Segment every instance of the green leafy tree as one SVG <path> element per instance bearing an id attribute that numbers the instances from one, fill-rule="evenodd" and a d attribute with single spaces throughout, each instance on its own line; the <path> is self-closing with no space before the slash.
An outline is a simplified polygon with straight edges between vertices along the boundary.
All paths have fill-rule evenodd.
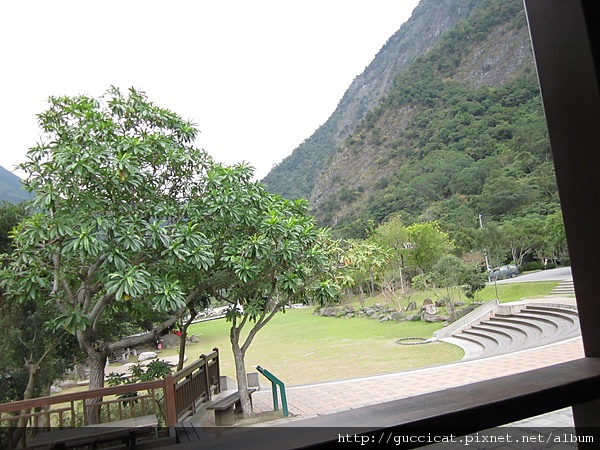
<path id="1" fill-rule="evenodd" d="M 14 204 L 7 202 L 2 202 L 0 205 L 0 255 L 12 252 L 13 248 L 11 232 L 28 214 L 27 207 L 28 203 L 24 202 Z"/>
<path id="2" fill-rule="evenodd" d="M 453 245 L 447 233 L 445 233 L 437 222 L 428 222 L 424 223 L 416 223 L 407 227 L 406 231 L 408 240 L 407 243 L 408 251 L 406 257 L 407 264 L 414 268 L 421 274 L 427 272 L 445 255 L 452 251 Z"/>
<path id="3" fill-rule="evenodd" d="M 29 300 L 20 303 L 8 302 L 0 290 L 0 355 L 0 376 L 3 388 L 0 393 L 0 402 L 7 402 L 17 400 L 25 400 L 42 395 L 49 395 L 51 384 L 69 367 L 78 359 L 77 344 L 73 336 L 63 331 L 58 332 L 47 326 L 46 319 L 55 312 L 53 304 L 40 306 L 33 301 Z M 0 208 L 0 252 L 9 252 L 13 250 L 11 230 L 28 215 L 25 203 L 15 204 L 4 203 Z M 11 436 L 11 440 L 16 443 L 22 438 L 24 421 L 18 427 L 7 431 Z M 0 264 L 4 265 L 7 260 L 3 257 Z M 24 415 L 30 411 L 24 410 Z"/>
<path id="4" fill-rule="evenodd" d="M 73 339 L 66 333 L 55 333 L 45 325 L 46 318 L 53 313 L 53 305 L 38 307 L 33 301 L 25 301 L 21 303 L 9 303 L 0 290 L 0 352 L 3 356 L 0 366 L 0 375 L 4 381 L 4 388 L 0 395 L 0 401 L 10 401 L 18 399 L 27 399 L 49 392 L 49 388 L 55 377 L 59 376 L 73 361 Z M 26 203 L 13 204 L 5 203 L 0 206 L 0 253 L 6 254 L 1 263 L 6 264 L 6 255 L 13 250 L 12 231 L 28 214 Z"/>
<path id="5" fill-rule="evenodd" d="M 389 264 L 393 266 L 385 277 L 389 279 L 398 277 L 400 281 L 401 290 L 405 292 L 405 279 L 404 270 L 407 254 L 410 250 L 411 246 L 408 236 L 407 228 L 399 217 L 394 217 L 378 226 L 371 235 L 370 240 L 388 250 L 389 256 Z"/>
<path id="6" fill-rule="evenodd" d="M 482 273 L 474 264 L 466 264 L 459 258 L 453 255 L 446 255 L 437 262 L 430 273 L 430 277 L 435 286 L 446 289 L 446 294 L 444 298 L 449 316 L 449 321 L 452 322 L 456 320 L 456 313 L 454 297 L 460 297 L 460 293 L 464 292 L 469 298 L 473 298 L 476 291 L 485 288 L 485 273 Z"/>
<path id="7" fill-rule="evenodd" d="M 552 214 L 547 217 L 544 226 L 543 231 L 545 247 L 545 254 L 551 259 L 555 261 L 560 261 L 564 264 L 568 259 L 568 249 L 565 230 L 563 221 L 562 212 L 560 210 L 556 213 Z"/>
<path id="8" fill-rule="evenodd" d="M 500 226 L 500 232 L 503 240 L 510 251 L 514 264 L 521 266 L 526 255 L 534 253 L 536 249 L 541 249 L 544 247 L 543 234 L 545 221 L 543 218 L 534 216 L 527 216 L 503 222 Z"/>
<path id="9" fill-rule="evenodd" d="M 474 238 L 474 247 L 488 256 L 490 266 L 494 267 L 505 261 L 510 256 L 510 251 L 507 247 L 498 223 L 493 221 L 485 221 L 483 227 L 475 229 Z"/>
<path id="10" fill-rule="evenodd" d="M 284 312 L 288 305 L 298 302 L 324 304 L 337 300 L 344 285 L 350 281 L 342 271 L 342 254 L 338 243 L 330 238 L 325 230 L 317 228 L 309 215 L 307 202 L 303 200 L 290 201 L 268 193 L 262 184 L 250 181 L 253 174 L 250 168 L 243 166 L 237 169 L 223 167 L 209 172 L 201 210 L 215 220 L 206 221 L 205 232 L 214 237 L 213 246 L 215 260 L 208 283 L 214 297 L 230 304 L 226 317 L 231 324 L 229 335 L 235 361 L 237 384 L 244 416 L 252 416 L 246 376 L 245 355 L 258 332 L 279 312 Z"/>
<path id="11" fill-rule="evenodd" d="M 26 187 L 36 194 L 33 204 L 37 213 L 21 222 L 15 232 L 13 260 L 2 273 L 2 284 L 10 300 L 18 302 L 34 301 L 40 306 L 53 304 L 57 314 L 48 317 L 54 327 L 75 334 L 90 367 L 90 390 L 104 385 L 104 368 L 108 355 L 124 348 L 151 341 L 176 321 L 187 305 L 198 298 L 202 290 L 200 277 L 214 262 L 211 246 L 199 222 L 193 219 L 198 215 L 197 200 L 204 194 L 206 169 L 212 164 L 207 154 L 191 146 L 198 130 L 191 124 L 173 113 L 149 102 L 144 94 L 131 89 L 126 96 L 114 88 L 98 100 L 86 96 L 49 98 L 49 109 L 38 116 L 42 135 L 41 142 L 29 150 L 27 161 L 19 167 L 27 173 Z M 142 317 L 157 312 L 165 313 L 168 318 L 141 335 L 127 338 L 106 333 L 113 318 L 120 314 Z"/>
<path id="12" fill-rule="evenodd" d="M 258 331 L 279 311 L 292 301 L 325 303 L 336 299 L 347 277 L 340 273 L 339 245 L 313 224 L 305 201 L 291 202 L 267 193 L 262 185 L 252 180 L 252 170 L 249 166 L 222 167 L 192 145 L 197 129 L 170 111 L 151 104 L 144 94 L 131 89 L 127 96 L 113 88 L 99 101 L 85 96 L 50 98 L 50 108 L 39 116 L 44 141 L 28 152 L 28 161 L 20 167 L 28 173 L 27 185 L 35 194 L 34 205 L 39 212 L 19 225 L 15 233 L 13 260 L 2 274 L 2 283 L 14 302 L 35 301 L 41 305 L 53 304 L 58 312 L 49 318 L 54 326 L 75 334 L 90 367 L 90 389 L 103 387 L 105 362 L 110 353 L 156 339 L 162 331 L 174 324 L 182 315 L 214 297 L 230 303 L 231 339 L 245 415 L 250 415 L 243 356 Z M 137 336 L 120 337 L 111 324 L 124 314 L 145 320 L 158 312 L 167 318 Z M 240 334 L 247 323 L 254 323 L 242 343 Z M 98 416 L 99 408 L 88 408 Z"/>
<path id="13" fill-rule="evenodd" d="M 345 253 L 347 258 L 346 262 L 351 271 L 349 275 L 352 279 L 354 284 L 357 285 L 361 294 L 363 293 L 363 286 L 367 284 L 370 295 L 374 295 L 376 283 L 381 283 L 385 277 L 385 270 L 390 256 L 390 252 L 381 246 L 373 242 L 352 240 L 347 242 L 348 246 Z"/>

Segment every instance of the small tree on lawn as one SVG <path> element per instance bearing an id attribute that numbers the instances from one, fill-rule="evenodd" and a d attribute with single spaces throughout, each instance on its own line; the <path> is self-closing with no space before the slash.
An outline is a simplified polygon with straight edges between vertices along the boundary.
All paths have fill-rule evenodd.
<path id="1" fill-rule="evenodd" d="M 37 212 L 20 224 L 15 233 L 13 260 L 2 273 L 2 282 L 6 295 L 18 303 L 33 300 L 41 305 L 53 303 L 57 314 L 48 318 L 49 322 L 76 335 L 90 368 L 90 390 L 104 386 L 104 368 L 108 355 L 124 348 L 152 341 L 173 323 L 202 292 L 203 276 L 214 261 L 211 246 L 198 219 L 197 199 L 204 193 L 206 169 L 213 163 L 207 155 L 191 145 L 197 133 L 196 128 L 173 113 L 148 102 L 145 95 L 132 89 L 124 96 L 118 89 L 112 89 L 99 101 L 86 96 L 49 98 L 49 109 L 38 116 L 43 140 L 28 152 L 28 159 L 21 167 L 27 174 L 26 186 L 35 193 L 34 206 Z M 118 315 L 143 318 L 157 311 L 166 314 L 166 319 L 147 333 L 127 338 L 109 333 L 111 320 Z"/>
<path id="2" fill-rule="evenodd" d="M 408 243 L 408 250 L 406 253 L 406 264 L 416 269 L 421 274 L 428 272 L 441 258 L 451 252 L 453 248 L 453 244 L 448 234 L 443 231 L 437 222 L 414 223 L 406 228 L 406 232 Z"/>
<path id="3" fill-rule="evenodd" d="M 337 299 L 344 282 L 349 280 L 340 273 L 340 249 L 337 243 L 329 238 L 326 231 L 316 227 L 313 220 L 308 214 L 308 205 L 304 200 L 290 201 L 268 193 L 260 183 L 251 183 L 252 170 L 244 165 L 233 168 L 215 167 L 208 175 L 208 181 L 204 199 L 206 206 L 201 210 L 216 219 L 211 222 L 206 221 L 207 233 L 215 237 L 215 264 L 211 269 L 211 288 L 215 297 L 230 304 L 226 318 L 231 323 L 230 338 L 235 361 L 237 384 L 244 416 L 248 417 L 252 415 L 248 392 L 245 362 L 246 353 L 256 335 L 274 316 L 292 303 L 299 302 L 323 304 Z"/>
<path id="4" fill-rule="evenodd" d="M 401 291 L 404 293 L 406 285 L 404 270 L 407 257 L 412 245 L 409 240 L 407 229 L 399 217 L 394 217 L 378 226 L 370 236 L 369 240 L 379 245 L 388 251 L 390 257 L 388 259 L 392 266 L 390 280 L 392 283 L 394 278 L 399 277 Z"/>
<path id="5" fill-rule="evenodd" d="M 375 284 L 384 282 L 385 267 L 390 258 L 390 251 L 373 242 L 349 240 L 346 244 L 345 252 L 347 259 L 345 263 L 350 270 L 350 274 L 354 284 L 358 286 L 360 294 L 363 294 L 363 286 L 367 285 L 370 296 L 375 294 Z"/>
<path id="6" fill-rule="evenodd" d="M 457 320 L 454 301 L 455 293 L 460 299 L 460 293 L 464 292 L 467 297 L 474 298 L 475 292 L 485 287 L 485 278 L 486 274 L 480 271 L 475 264 L 466 264 L 459 258 L 453 255 L 446 255 L 439 260 L 433 268 L 430 274 L 432 280 L 436 286 L 446 290 L 446 294 L 444 298 L 449 316 L 449 322 Z"/>

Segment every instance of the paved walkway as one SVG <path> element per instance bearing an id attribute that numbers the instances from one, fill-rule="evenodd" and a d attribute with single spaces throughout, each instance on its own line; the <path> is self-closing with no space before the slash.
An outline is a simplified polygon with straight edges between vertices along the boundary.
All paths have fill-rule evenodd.
<path id="1" fill-rule="evenodd" d="M 537 348 L 501 355 L 388 374 L 299 386 L 286 387 L 287 398 L 290 420 L 319 416 L 386 402 L 522 372 L 581 358 L 584 354 L 581 337 L 576 337 L 569 340 Z M 518 425 L 557 427 L 573 426 L 571 410 L 567 409 L 518 422 Z M 271 389 L 267 388 L 253 393 L 253 410 L 258 413 L 273 412 L 273 402 Z M 565 299 L 551 298 L 554 303 L 574 303 L 574 299 Z M 208 426 L 211 415 L 205 415 L 200 421 Z M 543 299 L 546 303 L 551 299 Z"/>
<path id="2" fill-rule="evenodd" d="M 290 416 L 306 418 L 333 413 L 399 399 L 526 371 L 573 360 L 584 356 L 581 337 L 577 337 L 570 340 L 541 347 L 503 355 L 424 368 L 376 376 L 308 385 L 287 387 L 286 392 Z M 558 412 L 546 414 L 538 418 L 529 419 L 525 422 L 533 426 L 565 426 L 565 421 L 572 427 L 570 408 Z M 273 411 L 273 403 L 271 389 L 257 391 L 253 396 L 254 411 L 259 412 Z M 552 302 L 574 304 L 574 299 L 562 299 L 552 298 Z M 539 299 L 547 302 L 551 299 Z"/>
<path id="3" fill-rule="evenodd" d="M 540 348 L 487 358 L 467 361 L 383 375 L 302 386 L 286 387 L 287 398 L 290 415 L 306 418 L 352 409 L 463 385 L 475 382 L 518 373 L 580 358 L 584 356 L 581 337 Z M 253 395 L 254 411 L 264 412 L 273 410 L 272 394 L 270 390 L 260 390 Z"/>

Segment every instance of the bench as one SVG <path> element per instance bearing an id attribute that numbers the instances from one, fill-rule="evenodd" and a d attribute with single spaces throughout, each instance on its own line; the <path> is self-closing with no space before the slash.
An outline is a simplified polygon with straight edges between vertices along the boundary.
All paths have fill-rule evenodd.
<path id="1" fill-rule="evenodd" d="M 221 398 L 212 402 L 206 409 L 215 411 L 215 422 L 216 426 L 229 426 L 234 424 L 234 413 L 241 408 L 241 403 L 239 391 L 235 391 Z M 251 387 L 248 391 L 250 398 L 251 403 L 251 395 L 257 390 Z"/>
<path id="2" fill-rule="evenodd" d="M 158 420 L 154 414 L 140 417 L 75 428 L 64 429 L 37 434 L 27 448 L 38 449 L 62 449 L 86 446 L 116 440 L 126 440 L 128 447 L 135 448 L 136 440 L 136 435 L 146 434 L 150 432 L 157 434 Z"/>

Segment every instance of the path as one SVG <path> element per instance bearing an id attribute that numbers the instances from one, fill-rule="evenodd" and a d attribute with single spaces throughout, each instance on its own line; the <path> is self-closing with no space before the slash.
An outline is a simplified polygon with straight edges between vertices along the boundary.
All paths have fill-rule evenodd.
<path id="1" fill-rule="evenodd" d="M 582 358 L 584 354 L 581 337 L 576 337 L 565 341 L 531 349 L 495 356 L 387 374 L 307 385 L 286 387 L 287 400 L 290 416 L 289 420 L 319 416 L 381 403 L 518 373 Z M 534 426 L 554 426 L 559 427 L 572 426 L 572 418 L 569 407 L 567 409 L 519 422 Z M 273 412 L 272 392 L 269 388 L 253 393 L 253 410 L 258 413 Z M 212 415 L 205 415 L 202 420 L 203 425 L 208 425 L 205 421 Z M 573 303 L 574 299 L 562 299 L 566 303 Z"/>
<path id="2" fill-rule="evenodd" d="M 455 363 L 377 376 L 286 388 L 287 397 L 290 414 L 304 418 L 347 410 L 449 388 L 498 377 L 509 375 L 580 358 L 584 356 L 581 338 L 575 338 L 568 341 L 530 350 L 481 359 Z M 254 408 L 256 412 L 273 411 L 272 395 L 270 390 L 261 390 L 253 395 Z"/>

